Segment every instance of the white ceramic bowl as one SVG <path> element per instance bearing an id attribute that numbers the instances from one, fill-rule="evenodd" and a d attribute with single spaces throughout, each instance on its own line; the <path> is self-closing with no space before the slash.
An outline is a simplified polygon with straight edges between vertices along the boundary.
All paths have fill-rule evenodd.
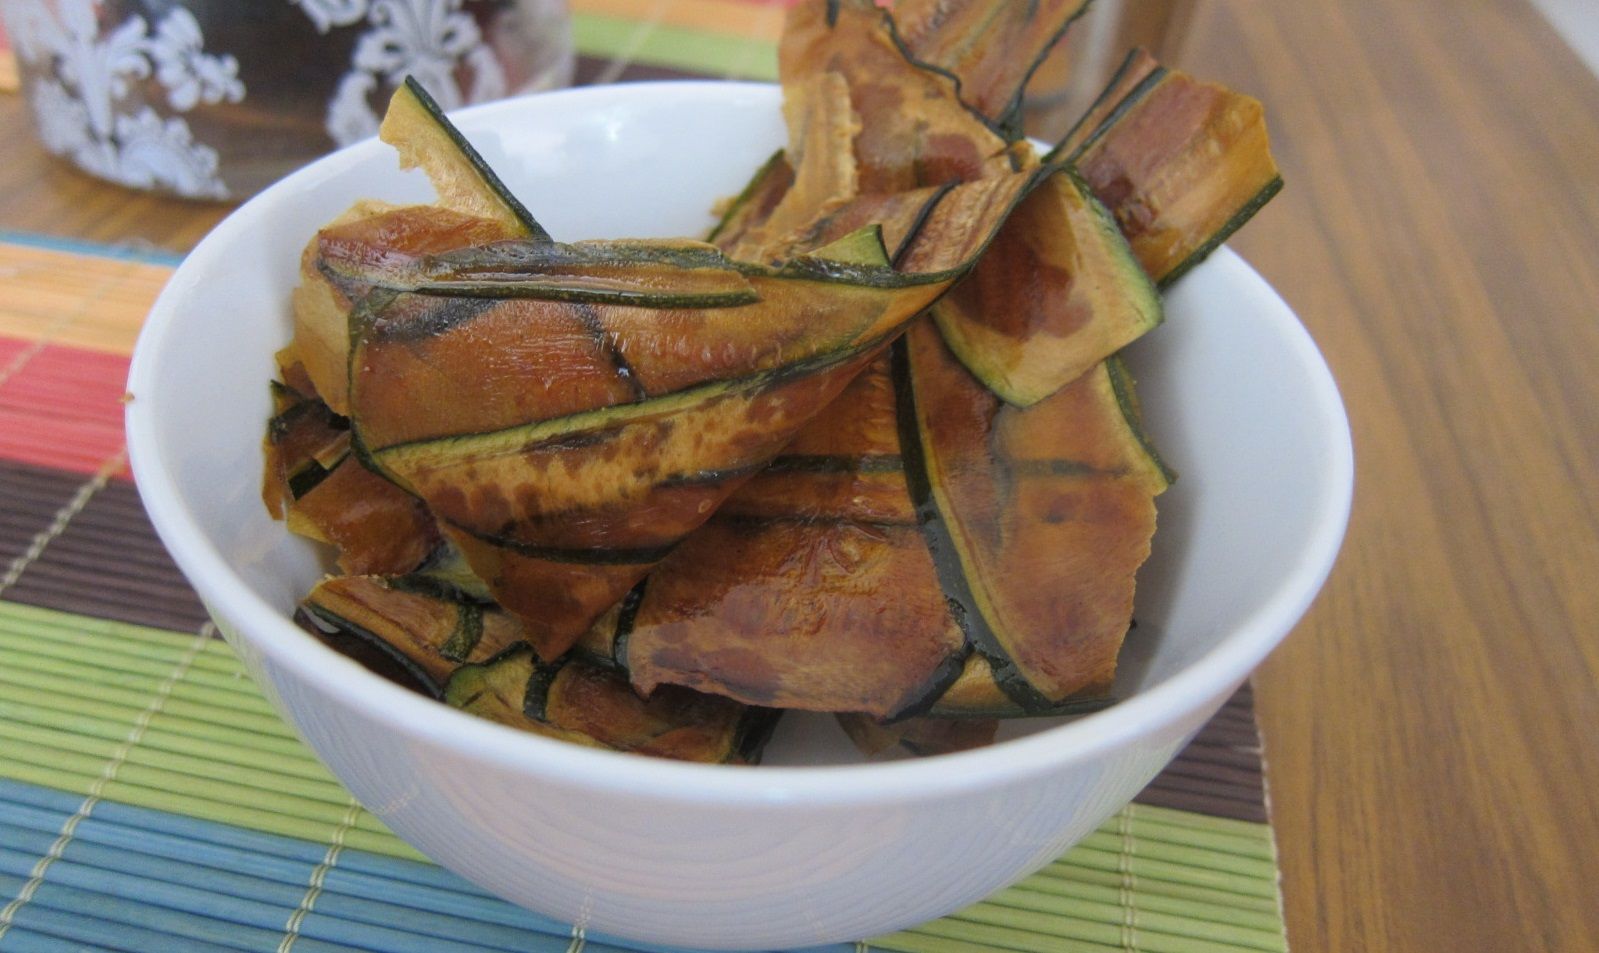
<path id="1" fill-rule="evenodd" d="M 1169 298 L 1169 321 L 1132 349 L 1150 432 L 1182 478 L 1161 500 L 1156 552 L 1141 576 L 1137 626 L 1124 655 L 1120 704 L 1070 723 L 1010 728 L 1014 738 L 976 752 L 888 764 L 859 765 L 824 718 L 796 719 L 774 741 L 768 764 L 757 768 L 689 765 L 573 747 L 478 720 L 395 686 L 325 648 L 290 623 L 290 609 L 322 571 L 316 551 L 268 518 L 259 500 L 260 447 L 274 352 L 290 338 L 289 299 L 300 249 L 315 229 L 358 197 L 425 201 L 430 193 L 420 175 L 399 173 L 389 148 L 371 140 L 324 159 L 272 187 L 224 221 L 183 263 L 155 306 L 133 357 L 127 425 L 134 473 L 157 530 L 266 694 L 359 800 L 404 838 L 449 868 L 515 902 L 601 932 L 658 943 L 724 948 L 793 946 L 869 936 L 949 913 L 1040 867 L 1099 825 L 1149 781 L 1295 624 L 1323 582 L 1342 539 L 1351 495 L 1352 461 L 1347 423 L 1332 377 L 1309 336 L 1277 295 L 1241 260 L 1225 250 L 1181 281 Z M 732 192 L 785 138 L 773 86 L 684 82 L 592 88 L 498 103 L 461 112 L 458 123 L 557 238 L 694 235 L 708 227 L 711 201 Z"/>

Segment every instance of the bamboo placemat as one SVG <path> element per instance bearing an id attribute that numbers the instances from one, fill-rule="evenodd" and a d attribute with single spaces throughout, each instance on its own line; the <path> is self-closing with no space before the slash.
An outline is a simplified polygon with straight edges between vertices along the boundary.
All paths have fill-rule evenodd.
<path id="1" fill-rule="evenodd" d="M 158 542 L 130 483 L 122 441 L 120 397 L 136 329 L 177 259 L 161 253 L 0 232 L 0 953 L 79 950 L 188 951 L 616 951 L 654 949 L 593 936 L 496 900 L 428 862 L 353 801 L 261 699 Z M 1231 953 L 1286 950 L 1251 694 L 1246 687 L 1133 804 L 1049 868 L 971 908 L 910 931 L 827 948 L 835 952 Z M 573 0 L 579 83 L 697 75 L 770 80 L 775 74 L 775 42 L 785 4 L 729 0 Z"/>

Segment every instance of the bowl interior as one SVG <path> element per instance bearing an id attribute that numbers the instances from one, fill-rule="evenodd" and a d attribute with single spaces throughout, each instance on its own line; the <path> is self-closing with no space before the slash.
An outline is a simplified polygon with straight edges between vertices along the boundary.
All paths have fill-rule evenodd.
<path id="1" fill-rule="evenodd" d="M 1311 599 L 1332 562 L 1346 521 L 1351 477 L 1347 424 L 1326 367 L 1302 327 L 1266 284 L 1225 250 L 1183 279 L 1168 297 L 1168 321 L 1129 350 L 1152 440 L 1181 479 L 1160 501 L 1155 553 L 1140 576 L 1136 627 L 1125 649 L 1119 692 L 1129 701 L 1059 731 L 1063 744 L 1083 729 L 1151 718 L 1234 684 L 1282 637 Z M 401 173 L 389 148 L 371 141 L 322 160 L 267 191 L 232 215 L 185 262 L 158 304 L 138 348 L 130 384 L 129 434 L 136 475 L 158 529 L 207 602 L 281 651 L 285 647 L 380 694 L 379 681 L 292 628 L 287 616 L 325 567 L 316 549 L 269 519 L 260 501 L 261 440 L 274 354 L 290 337 L 289 301 L 301 248 L 317 228 L 359 197 L 426 202 L 432 195 L 420 173 Z M 463 112 L 458 123 L 515 192 L 558 239 L 700 235 L 712 224 L 711 203 L 740 189 L 749 174 L 785 140 L 776 88 L 746 84 L 682 83 L 600 88 L 498 103 Z M 827 717 L 787 721 L 768 757 L 772 764 L 834 764 L 860 760 Z M 1006 727 L 1007 734 L 1037 733 L 1053 723 L 1033 720 Z"/>

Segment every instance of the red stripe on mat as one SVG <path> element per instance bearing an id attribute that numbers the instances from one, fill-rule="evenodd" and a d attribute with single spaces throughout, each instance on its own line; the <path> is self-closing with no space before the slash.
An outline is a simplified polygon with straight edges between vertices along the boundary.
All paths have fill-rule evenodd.
<path id="1" fill-rule="evenodd" d="M 31 343 L 15 338 L 0 336 L 0 378 L 4 375 L 11 364 Z"/>
<path id="2" fill-rule="evenodd" d="M 51 344 L 30 355 L 24 353 L 33 344 L 13 338 L 0 338 L 0 373 L 20 358 L 24 362 L 0 382 L 0 458 L 91 475 L 123 447 L 123 407 L 121 402 L 129 361 L 123 356 Z M 125 466 L 115 476 L 124 479 L 131 478 Z"/>

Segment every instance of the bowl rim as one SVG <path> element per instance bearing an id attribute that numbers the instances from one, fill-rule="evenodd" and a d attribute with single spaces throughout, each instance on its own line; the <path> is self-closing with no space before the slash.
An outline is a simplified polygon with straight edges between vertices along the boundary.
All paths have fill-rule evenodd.
<path id="1" fill-rule="evenodd" d="M 602 791 L 646 794 L 653 799 L 736 807 L 803 802 L 808 805 L 865 805 L 941 798 L 1029 779 L 1080 763 L 1189 717 L 1222 692 L 1234 689 L 1282 639 L 1310 606 L 1336 560 L 1347 525 L 1353 493 L 1353 451 L 1347 417 L 1331 372 L 1306 329 L 1273 288 L 1236 254 L 1223 247 L 1201 267 L 1228 271 L 1274 312 L 1288 345 L 1307 369 L 1314 414 L 1326 421 L 1330 487 L 1313 519 L 1313 532 L 1269 598 L 1219 643 L 1167 679 L 1102 711 L 1048 729 L 971 751 L 881 764 L 755 767 L 691 764 L 588 748 L 526 733 L 455 710 L 373 674 L 309 636 L 247 584 L 208 539 L 169 475 L 153 398 L 130 400 L 124 419 L 134 480 L 157 533 L 209 609 L 223 616 L 256 651 L 326 697 L 419 742 L 447 747 L 457 755 L 554 782 Z M 186 256 L 156 301 L 137 339 L 126 388 L 131 395 L 155 394 L 163 362 L 174 352 L 172 330 L 189 294 L 221 252 L 268 215 L 276 201 L 313 182 L 337 176 L 389 149 L 374 138 L 328 155 L 276 183 L 231 213 Z M 694 80 L 587 87 L 535 94 L 469 108 L 450 115 L 466 129 L 559 101 L 594 106 L 621 99 L 687 98 L 708 107 L 766 96 L 777 109 L 780 92 L 775 84 Z"/>

